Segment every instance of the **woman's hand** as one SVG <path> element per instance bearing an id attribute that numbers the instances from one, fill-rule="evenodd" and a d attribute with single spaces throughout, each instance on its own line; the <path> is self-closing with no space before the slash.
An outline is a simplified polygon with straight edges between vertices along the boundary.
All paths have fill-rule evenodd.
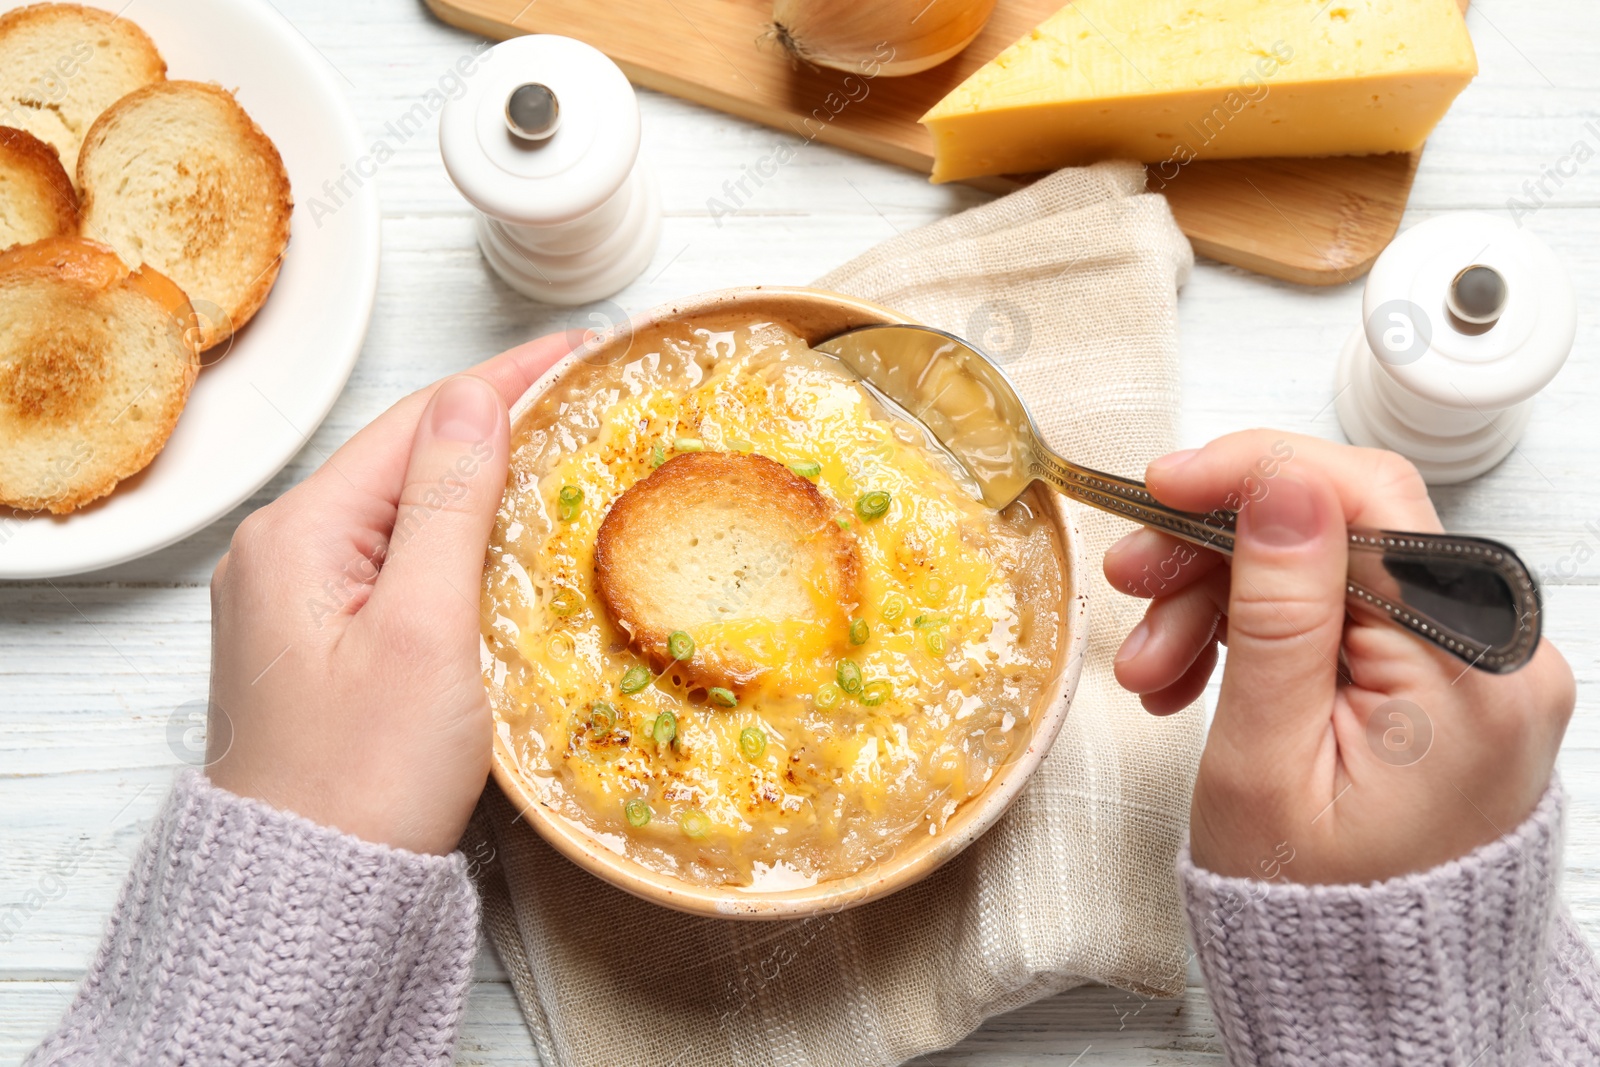
<path id="1" fill-rule="evenodd" d="M 1191 818 L 1191 853 L 1194 863 L 1218 874 L 1317 883 L 1363 883 L 1438 866 L 1510 831 L 1531 812 L 1546 788 L 1575 697 L 1572 671 L 1547 640 L 1527 667 L 1504 677 L 1476 671 L 1373 613 L 1346 614 L 1346 525 L 1428 532 L 1442 529 L 1421 477 L 1396 454 L 1263 430 L 1222 437 L 1200 450 L 1169 455 L 1149 465 L 1146 483 L 1161 502 L 1196 513 L 1242 506 L 1233 561 L 1148 529 L 1135 531 L 1107 552 L 1104 570 L 1114 588 L 1153 600 L 1144 620 L 1127 638 L 1115 661 L 1116 677 L 1156 715 L 1177 711 L 1200 695 L 1217 660 L 1218 641 L 1229 649 L 1213 723 L 1199 768 Z"/>
<path id="2" fill-rule="evenodd" d="M 486 545 L 507 478 L 509 404 L 570 348 L 564 334 L 536 340 L 402 400 L 349 441 L 309 478 L 242 522 L 212 578 L 213 653 L 207 773 L 216 785 L 368 840 L 423 853 L 448 853 L 455 848 L 486 780 L 491 754 L 491 715 L 479 665 L 479 598 Z"/>

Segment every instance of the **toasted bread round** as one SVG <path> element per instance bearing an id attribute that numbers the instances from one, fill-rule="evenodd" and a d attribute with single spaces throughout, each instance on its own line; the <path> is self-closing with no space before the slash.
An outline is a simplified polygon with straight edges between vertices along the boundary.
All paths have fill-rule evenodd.
<path id="1" fill-rule="evenodd" d="M 127 93 L 165 77 L 166 65 L 152 41 L 137 25 L 108 11 L 71 4 L 44 3 L 20 8 L 0 16 L 0 124 L 24 129 L 56 149 L 65 174 L 74 176 L 81 142 L 99 115 Z"/>
<path id="2" fill-rule="evenodd" d="M 256 313 L 273 285 L 288 241 L 292 207 L 289 180 L 277 148 L 227 91 L 211 84 L 166 80 L 128 94 L 98 118 L 86 137 L 78 163 L 78 181 L 82 191 L 82 234 L 111 245 L 132 265 L 147 263 L 179 284 L 196 308 L 202 349 L 223 341 Z"/>
<path id="3" fill-rule="evenodd" d="M 0 253 L 0 456 L 0 503 L 21 509 L 67 513 L 110 492 L 121 480 L 144 468 L 165 445 L 187 400 L 199 369 L 198 352 L 184 332 L 192 313 L 181 290 L 147 266 L 131 272 L 112 249 L 76 237 L 48 239 Z"/>
<path id="4" fill-rule="evenodd" d="M 0 125 L 0 250 L 50 237 L 75 234 L 78 227 L 77 195 L 60 163 L 56 150 L 25 131 Z"/>
<path id="5" fill-rule="evenodd" d="M 689 684 L 736 689 L 754 682 L 766 669 L 724 644 L 705 639 L 722 625 L 760 619 L 770 623 L 797 621 L 821 623 L 843 645 L 858 595 L 859 562 L 854 537 L 839 525 L 840 509 L 809 482 L 770 458 L 727 452 L 700 452 L 677 455 L 624 492 L 614 503 L 599 527 L 594 554 L 597 593 L 610 615 L 638 651 L 660 671 L 674 662 L 667 641 L 675 630 L 699 635 L 692 657 L 678 664 Z"/>

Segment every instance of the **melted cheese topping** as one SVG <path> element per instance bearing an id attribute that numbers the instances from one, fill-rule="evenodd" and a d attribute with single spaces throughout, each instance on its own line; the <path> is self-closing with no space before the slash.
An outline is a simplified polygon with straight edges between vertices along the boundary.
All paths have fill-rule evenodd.
<path id="1" fill-rule="evenodd" d="M 977 793 L 1010 753 L 1026 745 L 1035 698 L 1051 675 L 1060 638 L 1060 550 L 1048 525 L 1019 504 L 998 515 L 972 499 L 956 469 L 913 423 L 894 419 L 833 361 L 776 326 L 760 325 L 716 333 L 670 328 L 626 361 L 573 381 L 514 443 L 513 474 L 491 548 L 484 600 L 485 668 L 502 734 L 544 801 L 652 867 L 698 882 L 776 888 L 853 874 L 915 834 L 938 834 L 961 803 Z M 595 532 L 613 500 L 675 451 L 697 447 L 758 453 L 810 473 L 858 539 L 862 598 L 850 614 L 867 632 L 859 645 L 809 619 L 770 620 L 756 604 L 687 630 L 698 645 L 727 644 L 768 670 L 726 710 L 666 671 L 637 693 L 622 692 L 623 676 L 643 662 L 631 654 L 593 592 Z M 861 495 L 875 490 L 892 495 L 888 512 L 868 521 L 853 510 Z"/>

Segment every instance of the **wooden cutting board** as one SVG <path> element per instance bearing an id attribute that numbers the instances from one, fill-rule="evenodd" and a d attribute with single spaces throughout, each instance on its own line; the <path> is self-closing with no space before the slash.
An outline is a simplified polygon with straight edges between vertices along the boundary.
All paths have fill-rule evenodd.
<path id="1" fill-rule="evenodd" d="M 929 173 L 932 165 L 932 138 L 916 120 L 958 83 L 1061 6 L 1061 0 L 1001 0 L 982 34 L 957 58 L 916 76 L 870 79 L 795 63 L 764 36 L 770 18 L 771 0 L 426 0 L 430 8 L 446 22 L 498 39 L 529 33 L 556 33 L 584 40 L 608 54 L 635 83 L 814 139 Z M 1421 152 L 1360 157 L 1258 159 L 1191 163 L 1169 182 L 1152 175 L 1150 185 L 1167 195 L 1177 220 L 1198 253 L 1271 276 L 1309 285 L 1334 285 L 1361 277 L 1397 231 Z M 995 190 L 1014 188 L 1022 179 L 998 178 L 973 183 Z"/>

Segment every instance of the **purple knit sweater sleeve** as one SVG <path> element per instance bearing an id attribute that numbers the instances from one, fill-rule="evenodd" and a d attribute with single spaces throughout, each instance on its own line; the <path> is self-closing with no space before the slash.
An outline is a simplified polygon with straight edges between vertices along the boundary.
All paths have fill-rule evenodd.
<path id="1" fill-rule="evenodd" d="M 450 1063 L 476 951 L 477 899 L 462 856 L 425 856 L 374 845 L 222 790 L 192 771 L 181 778 L 149 834 L 117 901 L 108 932 L 62 1025 L 33 1052 L 26 1064 L 155 1064 L 429 1065 Z"/>
<path id="2" fill-rule="evenodd" d="M 1185 846 L 1177 865 L 1196 951 L 1228 1059 L 1234 1067 L 1446 1064 L 1477 1067 L 1600 1063 L 1600 968 L 1557 898 L 1564 800 L 1554 784 L 1529 819 L 1503 838 L 1436 869 L 1366 886 L 1312 886 L 1221 877 L 1193 866 Z"/>

